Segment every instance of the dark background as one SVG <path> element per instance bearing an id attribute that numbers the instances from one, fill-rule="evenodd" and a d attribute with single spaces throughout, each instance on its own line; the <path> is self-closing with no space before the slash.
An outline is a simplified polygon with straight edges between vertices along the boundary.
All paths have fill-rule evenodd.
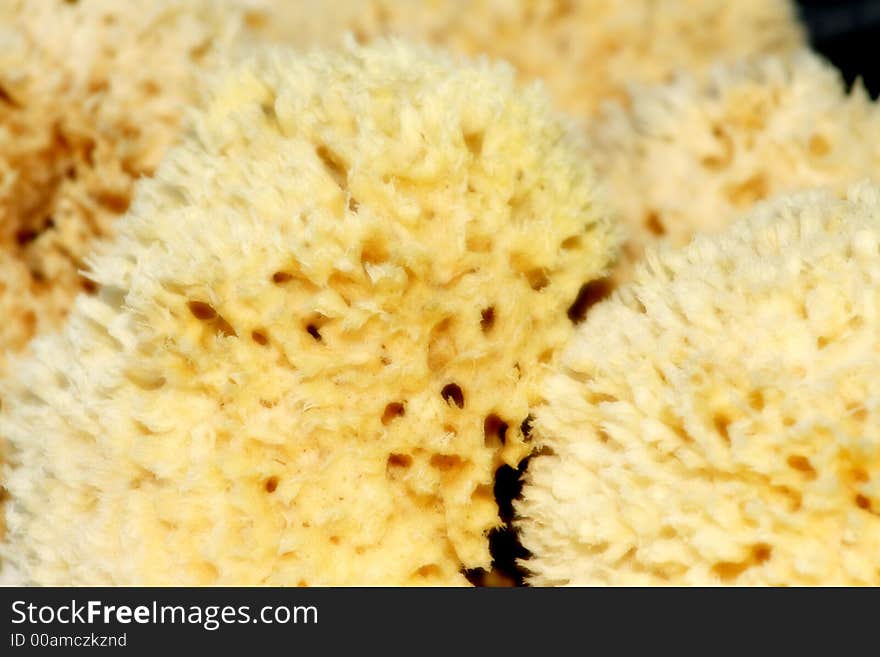
<path id="1" fill-rule="evenodd" d="M 835 64 L 843 73 L 849 84 L 860 75 L 874 98 L 880 93 L 880 0 L 800 0 L 799 5 L 802 18 L 809 29 L 812 46 Z"/>

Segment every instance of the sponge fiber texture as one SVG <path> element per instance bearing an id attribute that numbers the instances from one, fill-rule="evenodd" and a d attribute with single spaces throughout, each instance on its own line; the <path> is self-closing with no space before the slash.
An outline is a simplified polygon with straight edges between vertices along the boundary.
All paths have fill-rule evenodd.
<path id="1" fill-rule="evenodd" d="M 810 192 L 765 204 L 718 236 L 699 236 L 684 250 L 649 251 L 644 268 L 609 300 L 595 306 L 564 354 L 559 371 L 544 388 L 546 402 L 536 414 L 536 432 L 545 453 L 532 459 L 518 512 L 523 544 L 534 555 L 527 563 L 533 584 L 692 585 L 879 585 L 880 581 L 880 386 L 877 375 L 880 357 L 880 188 L 865 184 L 841 199 L 829 192 Z"/>

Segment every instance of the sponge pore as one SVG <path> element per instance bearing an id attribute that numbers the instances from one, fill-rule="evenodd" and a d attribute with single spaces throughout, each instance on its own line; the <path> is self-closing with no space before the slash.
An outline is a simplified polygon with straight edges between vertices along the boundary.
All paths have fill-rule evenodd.
<path id="1" fill-rule="evenodd" d="M 5 388 L 0 434 L 10 441 L 8 555 L 29 580 L 42 583 L 239 584 L 467 584 L 461 570 L 490 566 L 487 532 L 500 524 L 492 491 L 493 473 L 503 464 L 516 465 L 530 450 L 521 431 L 542 374 L 573 329 L 565 311 L 584 283 L 603 274 L 616 254 L 617 230 L 597 203 L 582 143 L 538 88 L 519 89 L 509 66 L 462 62 L 395 42 L 301 57 L 284 50 L 264 50 L 220 78 L 186 141 L 143 183 L 115 238 L 90 262 L 100 295 L 80 297 L 61 335 L 38 339 Z"/>

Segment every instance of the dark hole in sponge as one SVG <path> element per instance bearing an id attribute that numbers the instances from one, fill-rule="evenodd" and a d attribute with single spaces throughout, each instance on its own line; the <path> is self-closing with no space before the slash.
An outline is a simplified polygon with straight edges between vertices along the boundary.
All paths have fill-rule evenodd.
<path id="1" fill-rule="evenodd" d="M 23 228 L 16 231 L 15 238 L 17 244 L 22 247 L 32 242 L 39 236 L 39 232 L 32 228 Z"/>
<path id="2" fill-rule="evenodd" d="M 801 455 L 793 455 L 788 457 L 787 464 L 792 468 L 802 473 L 807 477 L 812 479 L 816 477 L 816 471 L 809 459 Z"/>
<path id="3" fill-rule="evenodd" d="M 274 493 L 277 488 L 278 484 L 278 478 L 274 476 L 267 478 L 264 484 L 264 487 L 267 493 Z"/>
<path id="4" fill-rule="evenodd" d="M 327 171 L 341 189 L 347 189 L 347 183 L 348 173 L 346 165 L 340 156 L 328 147 L 322 144 L 316 148 L 316 154 L 324 165 Z"/>
<path id="5" fill-rule="evenodd" d="M 580 236 L 575 235 L 565 239 L 561 244 L 562 249 L 567 250 L 571 250 L 575 249 L 580 248 L 582 242 Z"/>
<path id="6" fill-rule="evenodd" d="M 231 325 L 221 316 L 217 312 L 210 304 L 199 301 L 190 301 L 187 305 L 193 316 L 202 321 L 211 322 L 216 332 L 224 336 L 236 336 L 237 334 Z"/>
<path id="7" fill-rule="evenodd" d="M 13 107 L 19 107 L 18 103 L 11 97 L 6 89 L 0 86 L 0 102 L 7 104 Z"/>
<path id="8" fill-rule="evenodd" d="M 612 289 L 612 285 L 608 279 L 599 279 L 585 284 L 580 289 L 575 300 L 569 308 L 567 313 L 569 318 L 573 323 L 577 323 L 581 322 L 585 319 L 590 308 L 610 295 Z"/>
<path id="9" fill-rule="evenodd" d="M 448 383 L 441 391 L 441 397 L 448 403 L 452 402 L 459 408 L 464 408 L 464 395 L 460 386 L 455 383 Z"/>
<path id="10" fill-rule="evenodd" d="M 318 328 L 313 324 L 308 324 L 306 328 L 307 332 L 317 341 L 322 341 L 322 337 L 320 333 Z"/>
<path id="11" fill-rule="evenodd" d="M 729 431 L 729 425 L 731 424 L 731 420 L 727 416 L 722 413 L 716 413 L 713 417 L 713 424 L 716 430 L 723 441 L 729 444 L 731 441 Z"/>
<path id="12" fill-rule="evenodd" d="M 489 306 L 481 311 L 481 328 L 484 333 L 490 331 L 494 325 L 495 321 L 495 310 L 493 306 Z"/>
<path id="13" fill-rule="evenodd" d="M 752 547 L 752 557 L 755 562 L 759 564 L 768 561 L 772 556 L 772 546 L 765 543 L 758 543 Z"/>
<path id="14" fill-rule="evenodd" d="M 387 466 L 394 467 L 407 468 L 411 466 L 413 462 L 412 456 L 405 454 L 390 454 L 387 460 Z"/>
<path id="15" fill-rule="evenodd" d="M 531 440 L 531 434 L 534 418 L 530 413 L 522 422 L 520 426 L 520 429 L 524 439 L 527 440 Z"/>
<path id="16" fill-rule="evenodd" d="M 202 321 L 209 321 L 215 319 L 217 316 L 216 310 L 210 305 L 204 302 L 196 301 L 190 301 L 187 305 L 193 316 Z"/>
<path id="17" fill-rule="evenodd" d="M 474 157 L 478 157 L 482 151 L 483 145 L 483 135 L 480 133 L 465 133 L 463 136 L 467 147 Z"/>
<path id="18" fill-rule="evenodd" d="M 541 269 L 533 269 L 526 273 L 527 279 L 531 288 L 536 291 L 539 291 L 545 288 L 549 283 L 549 279 L 546 273 Z"/>
<path id="19" fill-rule="evenodd" d="M 96 294 L 99 288 L 98 284 L 94 281 L 83 276 L 80 276 L 80 283 L 83 290 L 86 294 L 92 295 Z"/>
<path id="20" fill-rule="evenodd" d="M 463 463 L 461 457 L 453 454 L 435 454 L 431 456 L 429 463 L 432 467 L 445 472 L 453 471 L 461 467 Z"/>
<path id="21" fill-rule="evenodd" d="M 416 571 L 416 574 L 421 577 L 427 578 L 438 577 L 442 575 L 440 567 L 435 564 L 428 564 L 418 568 Z"/>
<path id="22" fill-rule="evenodd" d="M 233 328 L 223 317 L 218 315 L 217 319 L 215 323 L 215 328 L 216 332 L 222 335 L 227 337 L 232 336 L 237 337 L 237 334 Z"/>
<path id="23" fill-rule="evenodd" d="M 508 424 L 501 419 L 497 414 L 491 414 L 484 419 L 484 442 L 487 447 L 500 444 L 503 445 L 506 441 L 506 435 L 508 428 Z"/>
<path id="24" fill-rule="evenodd" d="M 647 214 L 644 222 L 646 229 L 650 231 L 654 235 L 659 237 L 666 234 L 666 230 L 660 218 L 660 215 L 656 212 L 652 211 Z"/>
<path id="25" fill-rule="evenodd" d="M 522 488 L 521 476 L 525 473 L 527 465 L 527 459 L 515 469 L 508 465 L 503 465 L 498 468 L 495 473 L 494 493 L 499 510 L 499 516 L 504 523 L 512 522 L 514 515 L 513 501 L 520 496 Z"/>
<path id="26" fill-rule="evenodd" d="M 19 247 L 24 247 L 37 239 L 42 233 L 55 227 L 55 223 L 52 216 L 46 216 L 43 220 L 42 226 L 37 227 L 29 226 L 19 228 L 15 233 L 15 240 Z"/>
<path id="27" fill-rule="evenodd" d="M 382 425 L 387 425 L 396 418 L 405 415 L 405 409 L 404 404 L 397 402 L 393 402 L 386 405 L 381 419 Z"/>
<path id="28" fill-rule="evenodd" d="M 518 564 L 518 560 L 528 559 L 531 555 L 521 544 L 517 533 L 510 523 L 514 516 L 513 501 L 519 497 L 522 489 L 522 476 L 527 467 L 528 457 L 515 469 L 503 464 L 495 473 L 494 495 L 499 509 L 499 515 L 504 525 L 491 531 L 489 535 L 490 553 L 493 559 L 491 573 L 481 569 L 464 570 L 463 574 L 474 586 L 496 586 L 503 585 L 524 586 L 526 571 Z"/>

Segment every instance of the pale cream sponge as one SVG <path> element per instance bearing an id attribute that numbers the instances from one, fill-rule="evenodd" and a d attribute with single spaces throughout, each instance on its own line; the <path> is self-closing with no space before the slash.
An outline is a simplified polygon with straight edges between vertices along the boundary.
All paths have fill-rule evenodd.
<path id="1" fill-rule="evenodd" d="M 286 50 L 261 51 L 223 75 L 180 146 L 172 150 L 153 178 L 140 182 L 133 206 L 117 225 L 118 236 L 89 261 L 100 294 L 79 297 L 61 334 L 38 338 L 1 387 L 0 437 L 8 441 L 8 540 L 2 552 L 31 582 L 46 584 L 467 584 L 461 569 L 490 566 L 487 532 L 500 524 L 493 495 L 493 473 L 502 463 L 516 465 L 529 451 L 521 426 L 537 396 L 537 383 L 573 329 L 565 311 L 583 284 L 606 273 L 619 241 L 616 228 L 598 203 L 582 142 L 537 86 L 522 90 L 508 65 L 460 61 L 404 44 L 385 43 L 299 57 Z"/>
<path id="2" fill-rule="evenodd" d="M 718 236 L 699 236 L 686 249 L 651 251 L 630 285 L 595 307 L 563 354 L 558 371 L 542 389 L 547 402 L 536 410 L 535 436 L 544 453 L 531 459 L 516 522 L 532 558 L 526 561 L 531 583 L 541 585 L 831 585 L 880 585 L 880 322 L 880 187 L 863 185 L 842 198 L 819 190 L 765 204 Z"/>
<path id="3" fill-rule="evenodd" d="M 627 280 L 646 245 L 658 242 L 684 247 L 696 232 L 717 233 L 760 200 L 820 186 L 843 192 L 854 180 L 880 176 L 880 107 L 858 83 L 849 93 L 839 71 L 812 52 L 805 51 L 786 57 L 765 57 L 715 67 L 705 81 L 684 73 L 668 84 L 632 87 L 629 105 L 611 105 L 587 128 L 597 173 L 630 235 L 616 277 L 619 282 Z"/>

